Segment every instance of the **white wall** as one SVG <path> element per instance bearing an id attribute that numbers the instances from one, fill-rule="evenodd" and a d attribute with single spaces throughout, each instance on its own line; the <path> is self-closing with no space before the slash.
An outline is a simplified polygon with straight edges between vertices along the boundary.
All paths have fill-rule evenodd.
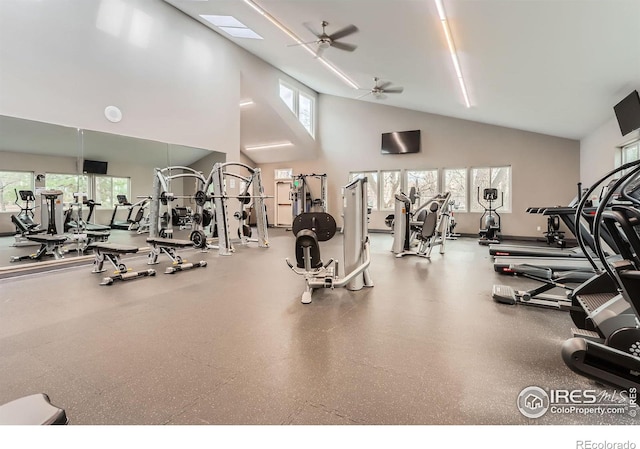
<path id="1" fill-rule="evenodd" d="M 0 114 L 124 135 L 221 151 L 229 154 L 231 159 L 237 159 L 239 154 L 240 124 L 239 120 L 240 76 L 236 53 L 237 47 L 194 21 L 166 3 L 155 0 L 104 0 L 100 1 L 68 0 L 46 2 L 3 0 L 0 5 Z M 123 112 L 122 122 L 114 124 L 106 120 L 102 112 L 107 105 L 117 105 Z"/>
<path id="2" fill-rule="evenodd" d="M 640 137 L 637 131 L 626 136 L 622 136 L 615 116 L 580 141 L 580 175 L 585 187 L 589 186 L 608 171 L 615 169 L 616 154 L 618 148 L 631 141 Z"/>
<path id="3" fill-rule="evenodd" d="M 532 206 L 567 204 L 576 194 L 579 177 L 579 145 L 577 141 L 386 106 L 382 104 L 359 101 L 326 95 L 319 95 L 319 135 L 322 156 L 312 161 L 262 165 L 267 192 L 273 194 L 274 184 L 273 177 L 275 168 L 293 168 L 295 173 L 327 173 L 329 185 L 329 211 L 337 218 L 341 212 L 341 186 L 347 183 L 349 171 L 389 169 L 467 168 L 477 166 L 512 166 L 513 213 L 503 215 L 503 234 L 519 236 L 540 236 L 537 226 L 545 226 L 544 219 L 525 213 L 526 208 Z M 418 154 L 396 155 L 380 155 L 380 135 L 385 131 L 422 129 L 422 152 Z M 456 213 L 460 233 L 478 233 L 480 214 L 475 213 Z M 374 229 L 385 229 L 384 218 L 389 212 L 372 213 L 370 227 Z M 269 215 L 273 216 L 273 204 L 269 204 Z M 472 202 L 476 195 L 471 195 Z"/>

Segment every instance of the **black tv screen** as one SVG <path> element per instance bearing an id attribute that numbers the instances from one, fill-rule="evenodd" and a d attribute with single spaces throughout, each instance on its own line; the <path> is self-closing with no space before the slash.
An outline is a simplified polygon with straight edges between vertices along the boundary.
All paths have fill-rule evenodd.
<path id="1" fill-rule="evenodd" d="M 106 162 L 100 161 L 86 160 L 86 158 L 83 162 L 83 172 L 90 174 L 107 174 L 107 167 L 108 163 Z"/>
<path id="2" fill-rule="evenodd" d="M 421 146 L 421 135 L 420 130 L 413 130 L 411 131 L 407 131 L 384 133 L 382 135 L 382 141 L 381 150 L 382 154 L 399 154 L 416 153 L 420 152 Z"/>
<path id="3" fill-rule="evenodd" d="M 640 128 L 640 97 L 637 90 L 634 90 L 614 107 L 614 111 L 617 118 L 620 129 L 623 136 L 635 130 Z"/>

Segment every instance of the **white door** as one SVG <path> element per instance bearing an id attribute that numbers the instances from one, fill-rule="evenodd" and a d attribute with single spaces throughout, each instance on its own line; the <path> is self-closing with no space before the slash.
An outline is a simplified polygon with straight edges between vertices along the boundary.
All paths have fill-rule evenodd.
<path id="1" fill-rule="evenodd" d="M 290 197 L 290 193 L 292 188 L 292 181 L 275 181 L 275 193 L 276 215 L 276 226 L 285 227 L 290 227 L 292 223 L 292 202 Z"/>

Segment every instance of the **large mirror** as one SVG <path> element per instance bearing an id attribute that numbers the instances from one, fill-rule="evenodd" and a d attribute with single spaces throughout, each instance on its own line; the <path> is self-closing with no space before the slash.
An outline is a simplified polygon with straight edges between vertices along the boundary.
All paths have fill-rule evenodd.
<path id="1" fill-rule="evenodd" d="M 215 151 L 33 121 L 0 115 L 0 268 L 6 273 L 16 267 L 20 271 L 30 264 L 34 267 L 53 267 L 69 262 L 70 258 L 86 255 L 81 244 L 74 240 L 73 224 L 79 219 L 108 235 L 108 241 L 146 247 L 146 229 L 144 225 L 149 212 L 148 197 L 151 193 L 154 169 L 170 166 L 187 166 L 208 173 L 215 162 L 224 161 L 226 155 Z M 40 245 L 27 237 L 37 234 L 37 230 L 48 228 L 53 201 L 55 213 L 54 220 L 58 231 L 68 237 L 61 259 L 49 256 L 34 260 L 25 257 L 38 252 Z M 176 196 L 188 193 L 190 189 L 178 181 L 172 187 Z M 58 190 L 63 193 L 55 201 L 40 194 L 45 190 Z M 16 220 L 31 230 L 16 237 L 18 226 Z M 34 193 L 33 199 L 25 193 L 30 191 Z M 79 198 L 73 194 L 82 193 L 83 197 Z"/>

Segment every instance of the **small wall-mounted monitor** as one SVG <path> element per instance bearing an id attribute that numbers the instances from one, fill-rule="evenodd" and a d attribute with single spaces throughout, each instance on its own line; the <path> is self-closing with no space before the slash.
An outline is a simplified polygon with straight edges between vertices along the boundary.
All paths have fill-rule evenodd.
<path id="1" fill-rule="evenodd" d="M 635 130 L 640 128 L 640 97 L 637 90 L 634 90 L 614 107 L 614 111 L 622 134 L 623 136 L 630 133 Z"/>
<path id="2" fill-rule="evenodd" d="M 381 154 L 397 154 L 418 153 L 421 149 L 421 134 L 420 130 L 413 130 L 409 131 L 405 131 L 385 133 L 382 134 Z"/>
<path id="3" fill-rule="evenodd" d="M 100 161 L 86 160 L 86 158 L 83 162 L 83 172 L 90 174 L 107 174 L 107 169 L 108 163 L 106 162 Z"/>

